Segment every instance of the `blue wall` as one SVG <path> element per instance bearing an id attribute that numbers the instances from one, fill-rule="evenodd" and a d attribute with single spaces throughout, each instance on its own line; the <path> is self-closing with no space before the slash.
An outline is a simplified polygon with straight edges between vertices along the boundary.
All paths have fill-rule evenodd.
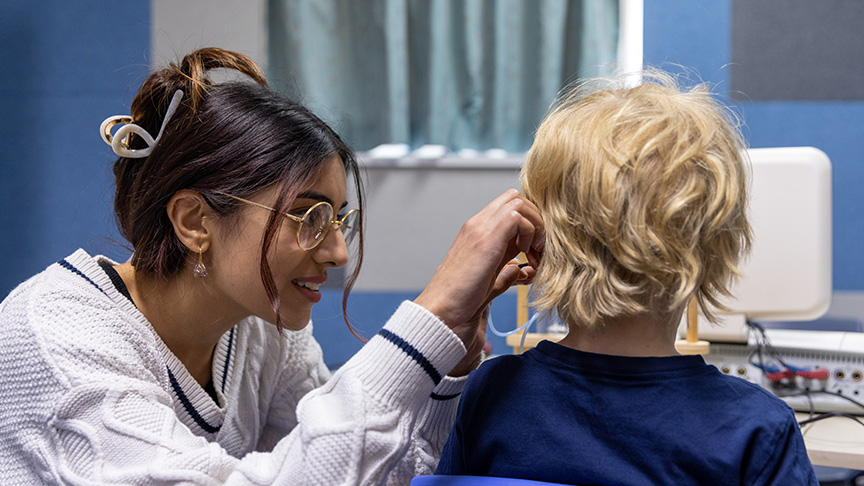
<path id="1" fill-rule="evenodd" d="M 800 146 L 814 146 L 825 152 L 831 159 L 833 166 L 833 284 L 835 290 L 864 291 L 864 252 L 861 247 L 864 236 L 864 190 L 864 164 L 861 159 L 864 148 L 864 101 L 755 101 L 732 103 L 743 119 L 749 144 L 753 147 Z M 729 94 L 732 0 L 644 0 L 644 55 L 646 63 L 674 70 L 676 64 L 690 68 L 702 79 L 716 86 L 716 92 Z"/>
<path id="2" fill-rule="evenodd" d="M 129 254 L 123 247 L 110 240 L 117 240 L 112 211 L 113 185 L 111 150 L 98 135 L 99 124 L 109 115 L 127 113 L 136 88 L 148 73 L 150 2 L 124 2 L 90 1 L 84 2 L 5 0 L 0 5 L 0 114 L 0 270 L 0 295 L 5 296 L 15 285 L 80 247 L 119 258 Z"/>

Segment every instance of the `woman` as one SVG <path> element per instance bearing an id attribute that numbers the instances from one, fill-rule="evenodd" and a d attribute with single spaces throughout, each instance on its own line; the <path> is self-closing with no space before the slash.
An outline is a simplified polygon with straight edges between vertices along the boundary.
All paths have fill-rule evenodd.
<path id="1" fill-rule="evenodd" d="M 533 273 L 505 264 L 520 251 L 528 252 L 535 264 L 541 224 L 536 208 L 514 191 L 506 192 L 466 223 L 429 285 L 414 302 L 405 302 L 382 330 L 331 378 L 307 323 L 329 270 L 348 264 L 347 238 L 358 233 L 362 249 L 362 218 L 347 206 L 346 173 L 353 174 L 362 207 L 359 171 L 353 153 L 331 129 L 308 111 L 268 89 L 262 73 L 249 58 L 209 47 L 149 76 L 133 102 L 131 118 L 106 119 L 101 132 L 117 154 L 115 213 L 122 233 L 135 248 L 131 260 L 119 264 L 80 250 L 19 286 L 0 305 L 0 377 L 3 412 L 0 422 L 0 482 L 6 484 L 406 484 L 413 475 L 433 470 L 453 418 L 465 375 L 476 366 L 483 344 L 485 303 L 514 283 L 528 281 Z M 253 82 L 211 83 L 207 72 L 220 67 L 247 75 Z M 112 136 L 112 125 L 124 123 Z"/>

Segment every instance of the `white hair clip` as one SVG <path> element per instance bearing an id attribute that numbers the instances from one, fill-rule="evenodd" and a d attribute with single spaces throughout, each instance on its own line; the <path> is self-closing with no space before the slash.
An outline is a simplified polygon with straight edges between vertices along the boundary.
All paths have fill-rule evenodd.
<path id="1" fill-rule="evenodd" d="M 168 122 L 178 107 L 184 94 L 182 90 L 177 90 L 174 94 L 165 115 L 163 122 L 155 139 L 143 128 L 132 123 L 131 116 L 118 115 L 110 117 L 103 121 L 100 127 L 100 133 L 104 141 L 111 146 L 114 152 L 119 156 L 129 158 L 143 158 L 149 156 L 157 142 L 159 141 Z M 143 149 L 130 149 L 129 144 L 129 133 L 134 133 L 143 139 L 148 147 Z M 111 135 L 111 129 L 116 125 L 121 123 L 126 124 L 119 128 L 115 134 Z"/>

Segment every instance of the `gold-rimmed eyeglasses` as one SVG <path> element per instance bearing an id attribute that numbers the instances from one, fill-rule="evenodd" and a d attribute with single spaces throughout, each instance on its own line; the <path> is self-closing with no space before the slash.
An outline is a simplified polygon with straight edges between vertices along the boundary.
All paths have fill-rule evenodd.
<path id="1" fill-rule="evenodd" d="M 352 209 L 338 219 L 334 219 L 334 209 L 332 205 L 325 201 L 318 202 L 306 210 L 302 217 L 282 212 L 268 206 L 236 196 L 222 192 L 216 193 L 244 203 L 274 212 L 298 223 L 296 235 L 298 244 L 304 251 L 310 251 L 319 245 L 329 233 L 331 227 L 335 225 L 342 231 L 346 245 L 350 243 L 357 232 L 356 227 L 360 213 L 359 209 Z"/>

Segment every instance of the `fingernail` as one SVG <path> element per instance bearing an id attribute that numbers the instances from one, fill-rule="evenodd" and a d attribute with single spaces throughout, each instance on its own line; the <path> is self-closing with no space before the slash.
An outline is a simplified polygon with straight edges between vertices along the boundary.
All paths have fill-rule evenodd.
<path id="1" fill-rule="evenodd" d="M 508 280 L 514 280 L 519 277 L 521 270 L 515 265 L 506 265 L 502 270 L 501 274 Z"/>

